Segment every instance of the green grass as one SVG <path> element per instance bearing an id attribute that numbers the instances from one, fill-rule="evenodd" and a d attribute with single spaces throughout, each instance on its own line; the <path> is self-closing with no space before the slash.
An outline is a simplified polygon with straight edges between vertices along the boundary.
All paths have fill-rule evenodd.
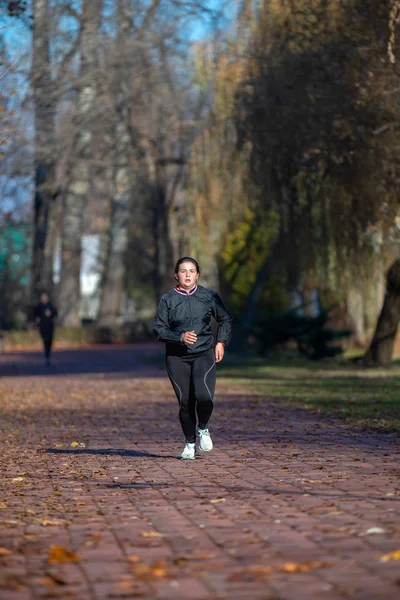
<path id="1" fill-rule="evenodd" d="M 303 407 L 312 411 L 332 414 L 344 419 L 351 424 L 380 431 L 400 433 L 400 366 L 396 360 L 390 369 L 366 369 L 353 363 L 336 363 L 332 362 L 315 364 L 298 359 L 286 360 L 272 364 L 267 364 L 258 359 L 246 361 L 227 358 L 218 369 L 218 376 L 231 384 L 244 385 L 268 397 Z"/>

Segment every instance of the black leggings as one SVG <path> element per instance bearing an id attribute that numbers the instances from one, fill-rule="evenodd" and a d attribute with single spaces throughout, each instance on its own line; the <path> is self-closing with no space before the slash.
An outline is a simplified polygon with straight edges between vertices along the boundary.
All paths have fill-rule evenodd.
<path id="1" fill-rule="evenodd" d="M 215 353 L 213 348 L 199 355 L 174 356 L 166 355 L 166 368 L 180 405 L 179 417 L 183 432 L 187 442 L 194 443 L 196 438 L 196 410 L 198 421 L 198 427 L 202 429 L 206 428 L 213 410 L 213 399 L 216 381 Z"/>
<path id="2" fill-rule="evenodd" d="M 48 327 L 44 327 L 40 328 L 40 334 L 42 338 L 44 347 L 44 351 L 46 359 L 50 358 L 53 339 L 54 330 L 55 329 L 51 326 Z"/>

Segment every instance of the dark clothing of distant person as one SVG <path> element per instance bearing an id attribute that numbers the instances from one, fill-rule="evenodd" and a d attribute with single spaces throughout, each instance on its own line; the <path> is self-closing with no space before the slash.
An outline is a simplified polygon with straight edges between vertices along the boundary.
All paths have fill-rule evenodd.
<path id="1" fill-rule="evenodd" d="M 45 357 L 48 363 L 50 362 L 51 351 L 54 334 L 54 320 L 57 315 L 57 311 L 51 302 L 44 303 L 40 302 L 35 309 L 35 317 L 44 346 Z"/>

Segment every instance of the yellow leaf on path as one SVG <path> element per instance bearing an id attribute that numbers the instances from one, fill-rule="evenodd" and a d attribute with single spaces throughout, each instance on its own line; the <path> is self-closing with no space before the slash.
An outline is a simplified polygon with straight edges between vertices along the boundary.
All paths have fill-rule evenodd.
<path id="1" fill-rule="evenodd" d="M 134 573 L 136 577 L 141 578 L 146 577 L 150 575 L 151 577 L 151 567 L 147 565 L 143 564 L 136 564 L 134 567 Z"/>
<path id="2" fill-rule="evenodd" d="M 49 519 L 44 519 L 41 523 L 42 526 L 60 526 L 65 524 L 65 521 L 61 520 L 53 519 L 55 520 Z"/>
<path id="3" fill-rule="evenodd" d="M 0 502 L 0 509 L 7 509 L 7 507 L 8 507 L 6 502 Z"/>
<path id="4" fill-rule="evenodd" d="M 314 569 L 330 566 L 330 563 L 326 562 L 316 561 L 310 561 L 305 563 L 287 563 L 281 566 L 279 569 L 281 572 L 290 573 L 305 573 L 310 571 Z"/>
<path id="5" fill-rule="evenodd" d="M 247 579 L 249 576 L 256 579 L 274 573 L 307 573 L 314 569 L 327 567 L 332 564 L 328 562 L 313 561 L 309 561 L 304 563 L 287 563 L 275 566 L 250 566 L 232 573 L 228 579 L 230 581 L 241 581 Z"/>
<path id="6" fill-rule="evenodd" d="M 145 564 L 136 564 L 133 566 L 133 570 L 136 577 L 146 579 L 150 579 L 153 577 L 167 577 L 166 563 L 162 560 L 157 560 L 154 564 L 150 566 Z"/>
<path id="7" fill-rule="evenodd" d="M 82 559 L 74 552 L 68 550 L 61 546 L 51 545 L 49 553 L 48 562 L 50 564 L 73 563 L 79 562 Z"/>
<path id="8" fill-rule="evenodd" d="M 79 446 L 79 443 L 75 441 L 71 443 L 71 447 L 72 447 L 74 448 Z"/>
<path id="9" fill-rule="evenodd" d="M 129 555 L 131 556 L 127 556 L 127 560 L 132 563 L 136 563 L 140 562 L 141 559 L 140 558 L 138 555 Z"/>
<path id="10" fill-rule="evenodd" d="M 210 502 L 215 504 L 216 503 L 226 502 L 226 498 L 214 498 L 216 499 L 211 499 Z"/>
<path id="11" fill-rule="evenodd" d="M 157 577 L 165 577 L 167 574 L 165 563 L 165 562 L 161 560 L 157 560 L 152 567 L 152 574 Z"/>
<path id="12" fill-rule="evenodd" d="M 396 549 L 398 550 L 380 556 L 380 561 L 382 562 L 386 562 L 390 560 L 400 560 L 400 549 Z"/>
<path id="13" fill-rule="evenodd" d="M 126 580 L 118 583 L 118 588 L 123 591 L 128 591 L 133 589 L 134 587 L 134 582 L 128 581 L 130 580 Z"/>
<path id="14" fill-rule="evenodd" d="M 163 537 L 163 534 L 155 531 L 145 531 L 140 535 L 143 537 L 150 538 L 154 538 Z"/>
<path id="15" fill-rule="evenodd" d="M 7 556 L 11 554 L 11 551 L 3 547 L 0 547 L 0 556 Z"/>

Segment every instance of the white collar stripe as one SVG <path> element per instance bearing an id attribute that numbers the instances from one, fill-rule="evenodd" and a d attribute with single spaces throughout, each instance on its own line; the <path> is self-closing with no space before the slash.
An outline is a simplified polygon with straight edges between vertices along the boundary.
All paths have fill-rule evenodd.
<path id="1" fill-rule="evenodd" d="M 188 292 L 183 292 L 176 287 L 174 287 L 174 290 L 178 293 L 182 295 L 188 296 L 186 295 L 192 295 L 197 291 L 198 287 L 197 284 L 191 291 L 187 293 Z"/>

